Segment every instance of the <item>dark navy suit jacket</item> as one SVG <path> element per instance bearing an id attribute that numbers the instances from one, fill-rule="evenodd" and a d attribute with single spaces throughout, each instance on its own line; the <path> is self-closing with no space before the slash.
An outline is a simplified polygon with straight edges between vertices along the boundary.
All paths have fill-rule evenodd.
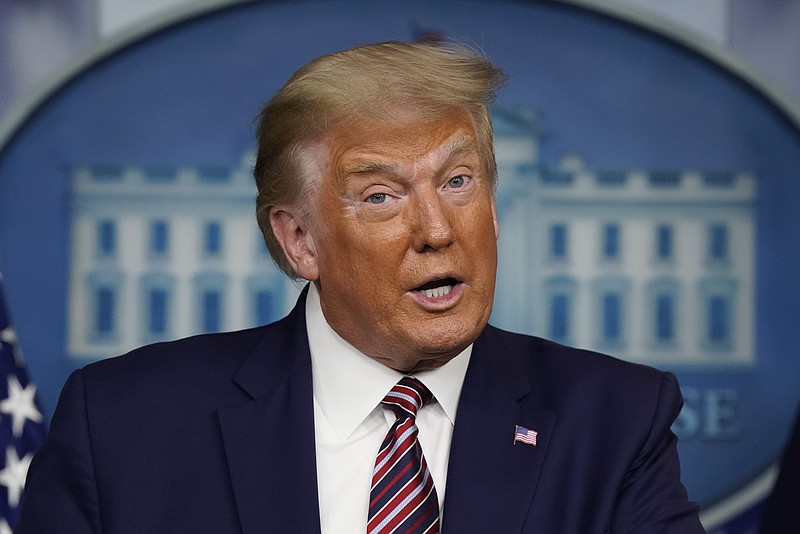
<path id="1" fill-rule="evenodd" d="M 64 387 L 47 442 L 32 461 L 18 534 L 319 533 L 311 367 L 302 300 L 289 317 L 268 326 L 234 333 L 207 335 L 145 347 L 120 358 L 103 361 L 75 372 Z M 445 534 L 494 533 L 663 533 L 689 534 L 704 532 L 681 484 L 675 438 L 669 429 L 682 403 L 674 376 L 645 367 L 488 327 L 476 341 L 459 402 L 450 455 L 442 528 Z M 515 424 L 538 431 L 537 446 L 513 443 Z"/>

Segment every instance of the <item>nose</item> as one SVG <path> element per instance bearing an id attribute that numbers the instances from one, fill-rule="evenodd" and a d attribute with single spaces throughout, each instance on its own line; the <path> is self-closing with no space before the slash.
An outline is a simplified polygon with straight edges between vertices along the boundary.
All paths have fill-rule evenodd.
<path id="1" fill-rule="evenodd" d="M 450 219 L 452 214 L 448 205 L 436 192 L 431 192 L 420 197 L 414 204 L 411 216 L 414 222 L 413 229 L 414 247 L 416 251 L 421 252 L 428 250 L 437 250 L 448 247 L 455 241 L 455 234 Z"/>

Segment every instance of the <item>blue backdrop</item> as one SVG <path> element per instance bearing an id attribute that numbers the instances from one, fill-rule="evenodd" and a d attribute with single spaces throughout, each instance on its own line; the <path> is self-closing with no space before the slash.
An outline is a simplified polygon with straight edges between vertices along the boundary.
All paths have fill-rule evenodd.
<path id="1" fill-rule="evenodd" d="M 747 169 L 757 177 L 755 280 L 755 366 L 721 368 L 674 367 L 683 386 L 701 392 L 722 389 L 736 391 L 736 437 L 715 442 L 700 433 L 680 443 L 685 479 L 692 498 L 708 508 L 761 474 L 778 457 L 800 398 L 800 365 L 796 326 L 800 313 L 800 210 L 800 135 L 797 125 L 777 108 L 769 98 L 717 62 L 668 37 L 587 9 L 554 2 L 397 2 L 385 1 L 250 2 L 217 9 L 156 29 L 123 46 L 115 47 L 67 80 L 31 112 L 0 150 L 0 247 L 8 297 L 31 373 L 38 383 L 45 414 L 51 414 L 66 375 L 79 364 L 66 356 L 70 222 L 69 217 L 70 169 L 83 164 L 192 165 L 233 165 L 254 146 L 252 121 L 260 106 L 300 64 L 318 55 L 362 43 L 392 39 L 409 40 L 430 32 L 476 45 L 511 75 L 510 85 L 500 93 L 497 106 L 537 108 L 545 130 L 541 148 L 541 162 L 554 165 L 568 152 L 577 152 L 594 168 L 659 169 Z M 709 414 L 702 399 L 690 401 L 687 413 L 700 421 Z"/>

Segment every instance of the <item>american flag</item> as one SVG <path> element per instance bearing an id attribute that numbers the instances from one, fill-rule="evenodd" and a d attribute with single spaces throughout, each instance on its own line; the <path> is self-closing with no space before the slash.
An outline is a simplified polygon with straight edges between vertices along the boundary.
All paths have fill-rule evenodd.
<path id="1" fill-rule="evenodd" d="M 537 442 L 537 438 L 538 432 L 534 430 L 531 430 L 519 425 L 516 425 L 515 432 L 514 440 L 514 444 L 520 442 L 534 446 L 536 446 Z"/>
<path id="2" fill-rule="evenodd" d="M 0 467 L 0 534 L 10 534 L 19 516 L 21 498 L 28 469 L 33 455 L 43 442 L 46 432 L 43 417 L 37 405 L 35 396 L 36 386 L 29 380 L 26 368 L 6 306 L 2 283 L 2 276 L 0 276 Z"/>

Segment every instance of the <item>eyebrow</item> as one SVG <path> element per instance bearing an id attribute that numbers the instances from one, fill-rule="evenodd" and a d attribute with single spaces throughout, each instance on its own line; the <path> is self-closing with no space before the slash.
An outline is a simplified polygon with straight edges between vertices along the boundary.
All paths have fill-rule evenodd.
<path id="1" fill-rule="evenodd" d="M 385 162 L 370 160 L 366 160 L 361 162 L 357 162 L 347 167 L 343 175 L 394 173 L 397 166 L 395 162 Z M 465 136 L 454 140 L 445 145 L 440 149 L 444 156 L 441 160 L 446 161 L 460 154 L 467 152 L 477 152 L 475 139 L 471 136 Z"/>
<path id="2" fill-rule="evenodd" d="M 387 163 L 375 161 L 362 161 L 364 162 L 359 162 L 347 167 L 344 172 L 344 176 L 362 174 L 381 174 L 393 171 L 396 165 L 392 163 Z"/>
<path id="3" fill-rule="evenodd" d="M 446 147 L 444 151 L 445 156 L 444 161 L 448 160 L 457 155 L 467 152 L 473 152 L 478 153 L 477 144 L 472 136 L 463 136 L 451 142 Z"/>

